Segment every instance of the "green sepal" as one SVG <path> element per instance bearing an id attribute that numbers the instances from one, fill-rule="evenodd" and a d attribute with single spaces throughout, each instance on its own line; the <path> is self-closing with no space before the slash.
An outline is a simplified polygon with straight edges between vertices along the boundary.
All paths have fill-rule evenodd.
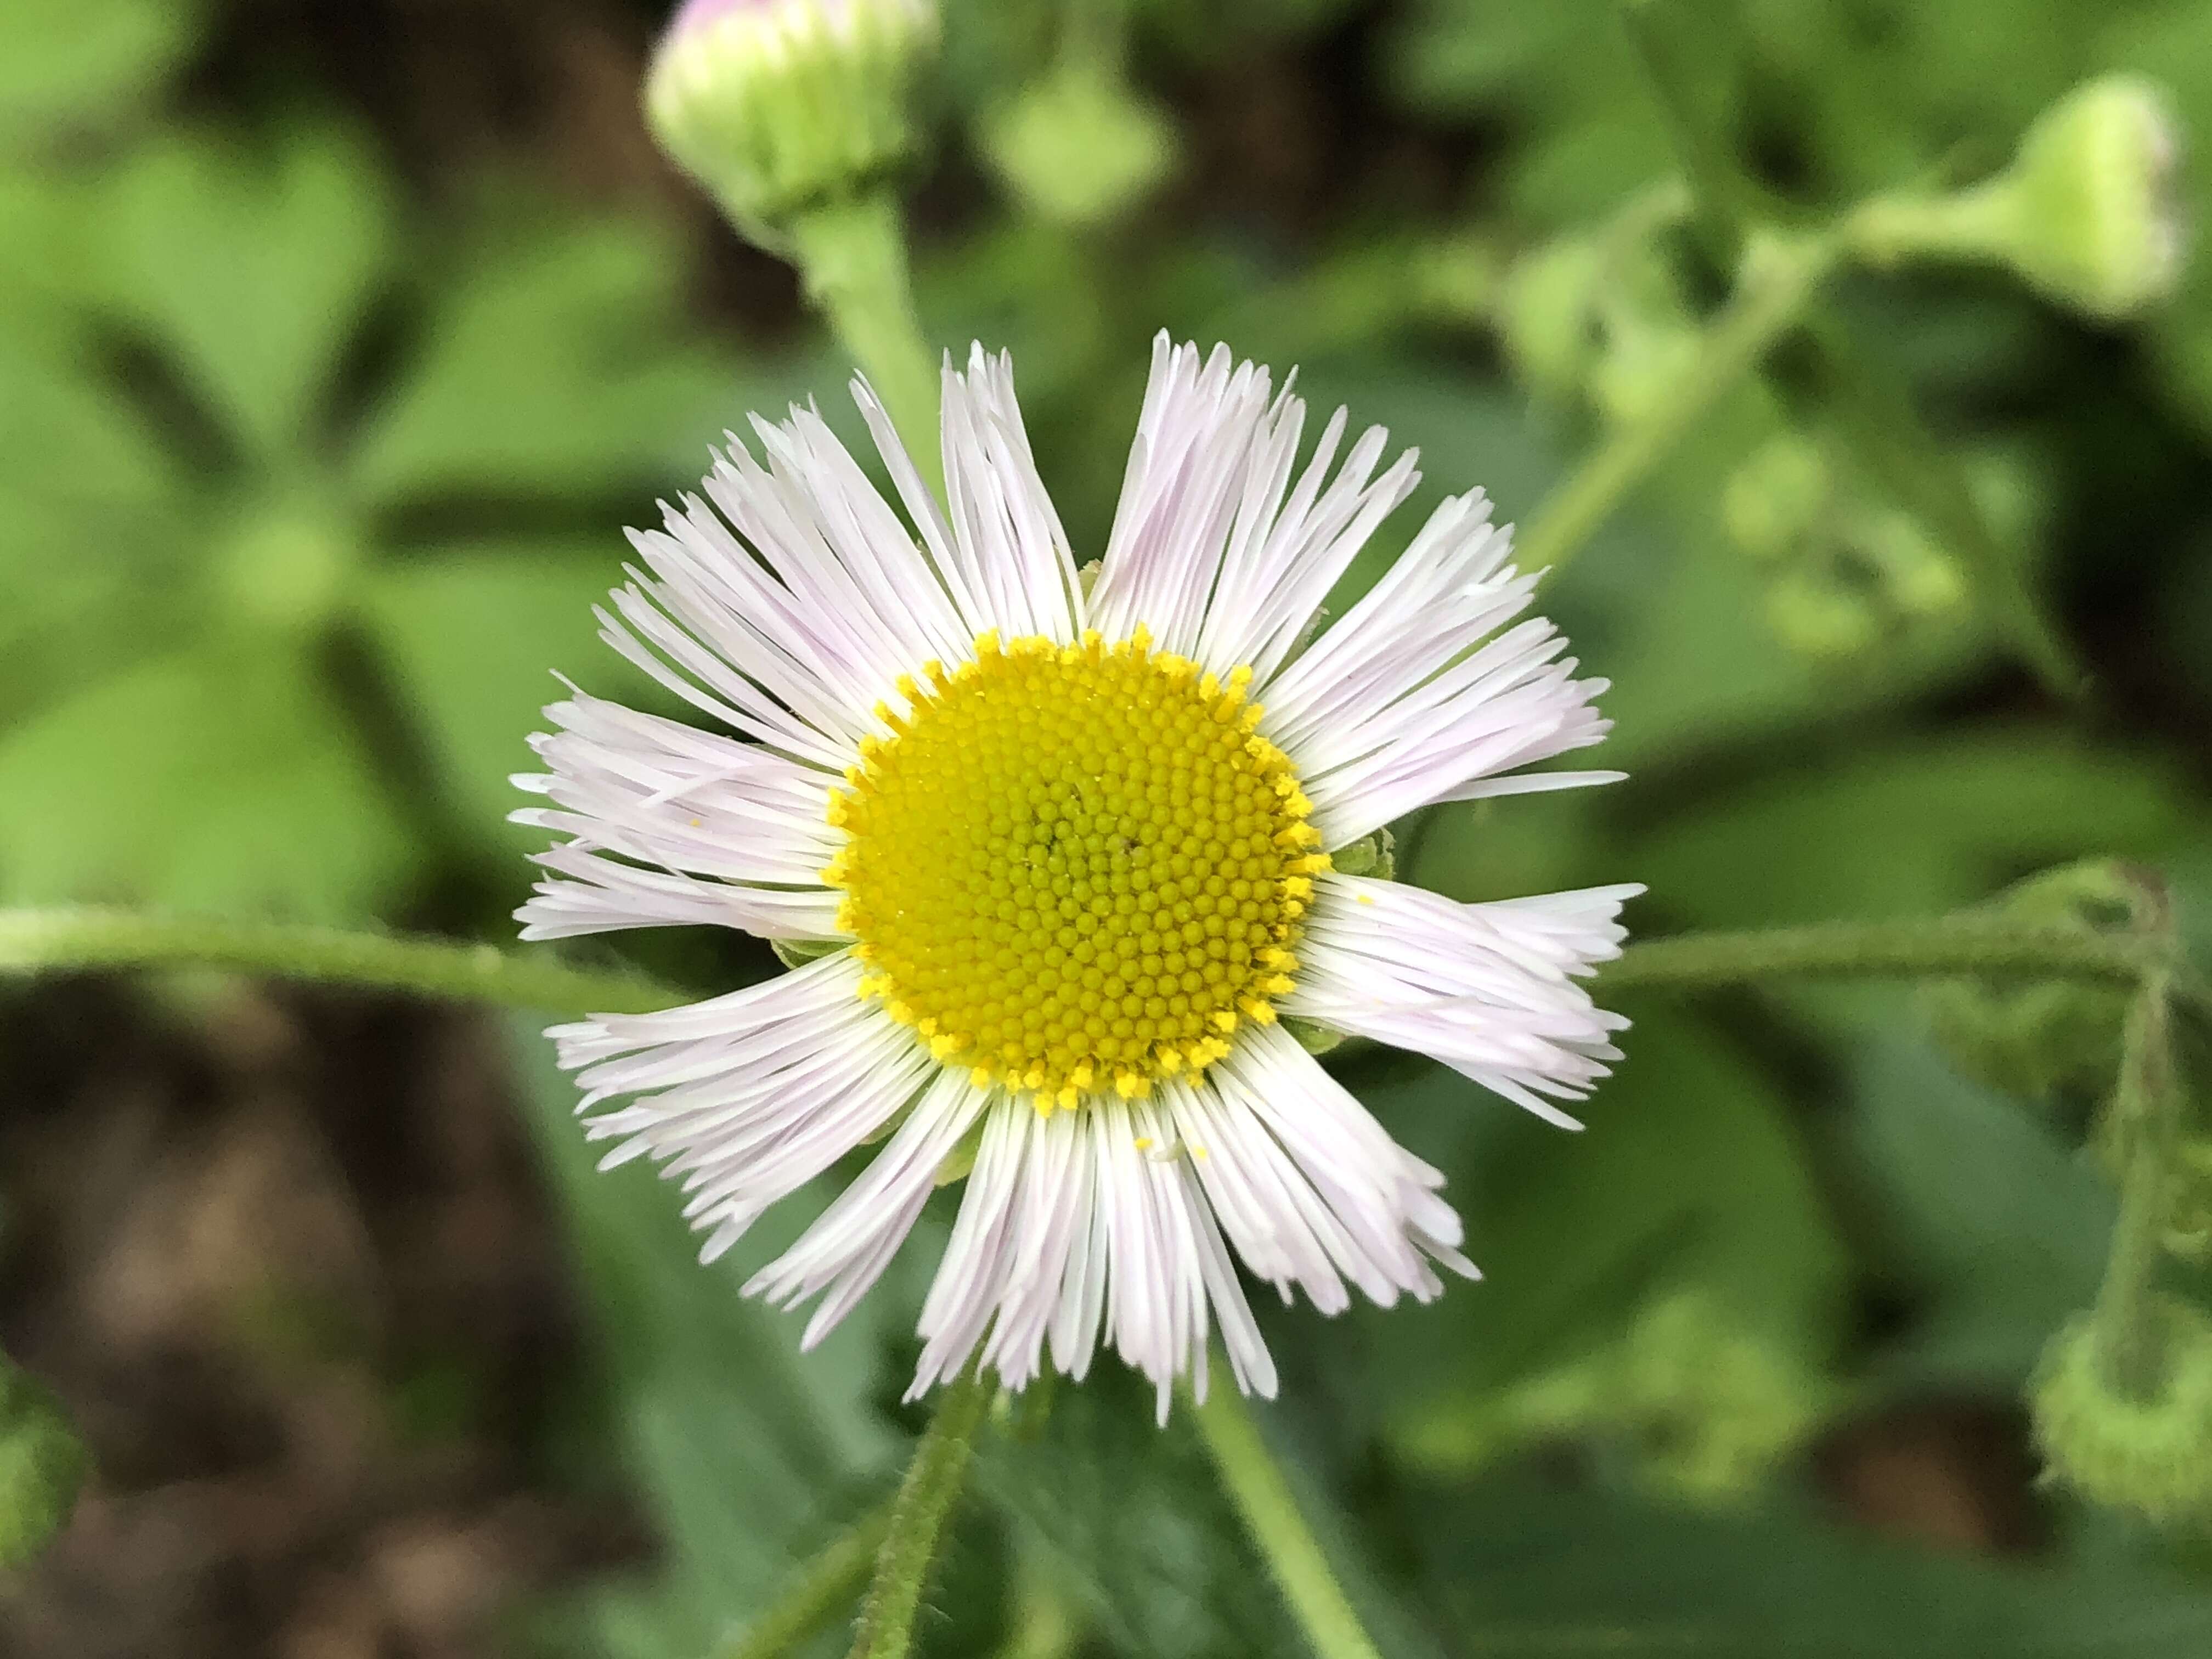
<path id="1" fill-rule="evenodd" d="M 939 1165 L 933 1183 L 939 1188 L 964 1180 L 973 1169 L 976 1159 L 983 1131 L 984 1119 L 981 1115 Z"/>
<path id="2" fill-rule="evenodd" d="M 1332 873 L 1386 881 L 1395 879 L 1395 840 L 1392 830 L 1386 825 L 1368 836 L 1329 854 Z"/>
<path id="3" fill-rule="evenodd" d="M 848 939 L 775 939 L 769 941 L 772 951 L 787 969 L 796 969 L 848 947 L 852 942 Z"/>
<path id="4" fill-rule="evenodd" d="M 1278 1023 L 1307 1053 L 1317 1056 L 1328 1053 L 1346 1040 L 1346 1034 L 1309 1020 L 1292 1016 L 1278 1014 Z"/>

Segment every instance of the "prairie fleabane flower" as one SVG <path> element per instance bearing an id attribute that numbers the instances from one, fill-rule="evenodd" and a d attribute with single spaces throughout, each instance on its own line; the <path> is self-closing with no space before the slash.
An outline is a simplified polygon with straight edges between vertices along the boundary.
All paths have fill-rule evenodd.
<path id="1" fill-rule="evenodd" d="M 765 466 L 735 437 L 704 487 L 634 542 L 646 563 L 602 616 L 607 642 L 735 735 L 707 732 L 579 694 L 550 708 L 542 774 L 517 781 L 553 803 L 516 816 L 564 836 L 521 920 L 538 939 L 661 923 L 713 923 L 834 948 L 782 978 L 686 1009 L 560 1027 L 560 1060 L 580 1073 L 592 1133 L 682 1178 L 709 1256 L 728 1249 L 763 1211 L 862 1144 L 889 1136 L 866 1170 L 749 1290 L 786 1305 L 819 1297 L 806 1337 L 818 1340 L 878 1279 L 945 1172 L 968 1170 L 951 1241 L 922 1312 L 918 1392 L 978 1358 L 1017 1389 L 1051 1363 L 1080 1376 L 1103 1335 L 1167 1398 L 1179 1374 L 1204 1388 L 1208 1328 L 1218 1320 L 1238 1384 L 1267 1394 L 1275 1380 L 1234 1265 L 1334 1313 L 1356 1286 L 1379 1303 L 1439 1293 L 1436 1263 L 1472 1275 L 1439 1174 L 1400 1146 L 1279 1023 L 1282 1015 L 1422 1051 L 1553 1121 L 1604 1073 L 1620 1019 L 1596 1009 L 1574 977 L 1618 951 L 1622 887 L 1478 905 L 1335 871 L 1329 858 L 1420 805 L 1604 781 L 1613 774 L 1515 769 L 1598 741 L 1606 727 L 1548 623 L 1513 620 L 1530 593 L 1480 491 L 1446 501 L 1370 593 L 1315 637 L 1319 606 L 1364 543 L 1416 483 L 1411 454 L 1377 474 L 1387 436 L 1371 428 L 1344 453 L 1340 410 L 1299 467 L 1304 405 L 1255 368 L 1161 338 L 1109 545 L 1087 584 L 1033 465 L 1003 356 L 943 377 L 943 453 L 951 514 L 939 510 L 865 384 L 855 393 L 919 540 L 811 410 L 755 426 Z"/>

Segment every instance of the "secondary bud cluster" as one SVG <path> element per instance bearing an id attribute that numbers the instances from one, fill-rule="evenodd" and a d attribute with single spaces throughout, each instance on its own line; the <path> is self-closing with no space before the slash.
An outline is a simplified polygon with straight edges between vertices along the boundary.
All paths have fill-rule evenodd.
<path id="1" fill-rule="evenodd" d="M 2069 1095 L 2094 1098 L 2106 1091 L 2118 1069 L 2128 994 L 2123 988 L 2065 981 L 1960 979 L 1938 982 L 1925 994 L 1925 1006 L 1936 1038 L 1954 1066 L 1969 1077 L 2021 1099 L 2042 1100 Z M 2085 933 L 2122 933 L 2136 925 L 2140 891 L 2121 865 L 2100 859 L 2069 865 L 2029 878 L 2002 893 L 1990 908 L 1996 913 L 2037 927 Z"/>
<path id="2" fill-rule="evenodd" d="M 2047 1351 L 2033 1390 L 2032 1403 L 2036 1437 L 2053 1473 L 2087 1498 L 2162 1522 L 2198 1520 L 2212 1514 L 2212 1321 L 2188 1304 L 2166 1298 L 2155 1306 L 2161 1324 L 2162 1372 L 2158 1386 L 2145 1397 L 2133 1397 L 2115 1389 L 2103 1373 L 2093 1318 L 2084 1316 L 2062 1331 Z"/>

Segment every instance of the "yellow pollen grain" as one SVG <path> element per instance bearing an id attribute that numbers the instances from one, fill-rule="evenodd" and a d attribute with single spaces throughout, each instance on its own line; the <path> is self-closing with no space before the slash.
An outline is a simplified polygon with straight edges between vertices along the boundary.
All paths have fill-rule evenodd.
<path id="1" fill-rule="evenodd" d="M 871 968 L 860 990 L 916 1032 L 939 1062 L 1030 1097 L 1040 1112 L 1072 1108 L 1091 1097 L 1146 1098 L 1160 1079 L 1196 1075 L 1230 1051 L 1227 1036 L 1245 1022 L 1272 1023 L 1274 1001 L 1291 990 L 1298 925 L 1327 860 L 1288 757 L 1255 733 L 1249 668 L 1217 678 L 1182 657 L 1156 651 L 1144 631 L 1113 645 L 1090 631 L 1078 646 L 984 634 L 971 661 L 898 683 L 910 711 L 888 738 L 871 739 L 829 806 L 828 821 L 848 836 L 823 876 L 844 893 L 839 918 Z"/>

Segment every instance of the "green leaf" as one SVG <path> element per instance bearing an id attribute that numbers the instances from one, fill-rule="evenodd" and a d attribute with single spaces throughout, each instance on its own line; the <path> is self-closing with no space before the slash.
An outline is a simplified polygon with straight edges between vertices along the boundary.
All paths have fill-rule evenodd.
<path id="1" fill-rule="evenodd" d="M 259 156 L 214 135 L 161 146 L 134 159 L 116 179 L 108 206 L 110 276 L 116 302 L 155 337 L 215 412 L 264 462 L 308 447 L 333 370 L 393 258 L 393 210 L 385 179 L 356 144 L 331 131 L 292 130 L 272 153 Z"/>
<path id="2" fill-rule="evenodd" d="M 430 743 L 452 799 L 483 837 L 519 852 L 542 848 L 545 836 L 505 823 L 506 814 L 527 802 L 507 781 L 512 774 L 535 767 L 526 738 L 543 727 L 542 708 L 566 693 L 555 678 L 556 671 L 628 701 L 653 706 L 663 701 L 598 640 L 593 610 L 623 579 L 618 541 L 580 538 L 574 541 L 486 543 L 458 547 L 433 560 L 390 564 L 369 576 L 364 612 L 369 629 L 398 671 L 399 683 Z"/>
<path id="3" fill-rule="evenodd" d="M 2195 1659 L 2212 1647 L 2212 1595 L 2169 1572 L 2129 1562 L 2005 1564 L 1910 1551 L 1802 1516 L 1774 1513 L 1741 1520 L 1701 1517 L 1589 1489 L 1569 1492 L 1522 1477 L 1496 1479 L 1473 1488 L 1423 1490 L 1406 1501 L 1420 1522 L 1409 1530 L 1464 1653 L 1566 1659 Z"/>
<path id="4" fill-rule="evenodd" d="M 203 21 L 203 7 L 190 0 L 0 0 L 0 39 L 8 44 L 0 55 L 0 142 L 16 143 L 64 125 L 131 112 L 127 100 L 170 70 L 195 42 Z"/>
<path id="5" fill-rule="evenodd" d="M 29 1561 L 68 1521 L 89 1468 L 90 1457 L 52 1393 L 0 1355 L 0 1569 L 20 1566 Z"/>
<path id="6" fill-rule="evenodd" d="M 367 916 L 410 866 L 406 839 L 354 743 L 351 728 L 304 656 L 276 641 L 239 641 L 199 647 L 155 660 L 68 697 L 0 739 L 0 892 L 9 902 L 143 901 L 182 908 L 274 912 L 312 920 Z"/>
<path id="7" fill-rule="evenodd" d="M 1080 1384 L 1039 1384 L 1047 1397 L 1024 1402 L 1014 1432 L 986 1439 L 979 1448 L 976 1480 L 988 1498 L 1034 1531 L 1052 1565 L 1073 1589 L 1104 1643 L 1131 1659 L 1223 1659 L 1296 1653 L 1302 1646 L 1181 1407 L 1164 1429 L 1155 1427 L 1152 1393 L 1109 1357 Z"/>
<path id="8" fill-rule="evenodd" d="M 1461 1131 L 1455 1149 L 1420 1147 L 1452 1175 L 1447 1194 L 1468 1223 L 1468 1252 L 1486 1275 L 1479 1285 L 1455 1285 L 1436 1307 L 1354 1315 L 1366 1330 L 1370 1395 L 1382 1403 L 1395 1444 L 1421 1464 L 1458 1468 L 1492 1455 L 1504 1393 L 1525 1381 L 1595 1360 L 1611 1367 L 1640 1363 L 1650 1347 L 1630 1340 L 1655 1310 L 1686 1296 L 1772 1358 L 1775 1374 L 1809 1377 L 1825 1368 L 1841 1315 L 1844 1255 L 1782 1100 L 1766 1078 L 1692 1018 L 1660 1004 L 1633 1009 L 1638 1023 L 1621 1040 L 1627 1057 L 1583 1112 L 1589 1130 L 1571 1136 L 1516 1112 L 1443 1067 L 1389 1058 L 1345 1068 L 1346 1081 L 1399 1133 L 1434 1135 L 1440 1121 Z M 1717 1380 L 1756 1391 L 1774 1378 L 1746 1373 Z M 1725 1422 L 1689 1425 L 1725 1433 Z"/>
<path id="9" fill-rule="evenodd" d="M 1888 1279 L 1923 1304 L 1901 1340 L 1882 1358 L 1881 1374 L 1894 1384 L 2021 1388 L 2054 1330 L 2095 1297 L 2116 1207 L 2112 1194 L 2094 1167 L 2029 1109 L 1969 1083 L 1944 1066 L 1927 1048 L 1891 1039 L 1868 1042 L 1852 1062 L 1854 1102 L 1844 1137 L 1842 1176 L 1856 1191 Z"/>
<path id="10" fill-rule="evenodd" d="M 726 357 L 682 319 L 677 283 L 682 264 L 675 251 L 640 224 L 605 221 L 554 222 L 503 244 L 484 247 L 443 295 L 422 364 L 371 422 L 354 460 L 354 483 L 368 499 L 383 504 L 449 492 L 539 493 L 569 498 L 696 472 L 707 447 L 751 407 Z"/>
<path id="11" fill-rule="evenodd" d="M 680 1218 L 681 1197 L 642 1160 L 604 1173 L 574 1115 L 576 1086 L 552 1064 L 550 1046 L 532 1025 L 513 1027 L 530 1129 L 558 1194 L 597 1328 L 608 1415 L 623 1462 L 641 1488 L 664 1547 L 660 1569 L 650 1583 L 599 1589 L 580 1611 L 598 1651 L 626 1656 L 701 1653 L 763 1609 L 809 1549 L 893 1479 L 902 1446 L 872 1403 L 887 1381 L 882 1345 L 885 1325 L 912 1321 L 915 1285 L 898 1269 L 812 1354 L 798 1351 L 802 1321 L 740 1297 L 741 1283 L 820 1207 L 818 1191 L 794 1197 L 721 1263 L 702 1268 L 696 1239 Z"/>
<path id="12" fill-rule="evenodd" d="M 198 538 L 185 484 L 125 397 L 58 353 L 0 338 L 0 577 L 9 599 L 0 609 L 0 730 L 35 698 L 50 698 L 158 643 L 173 644 L 180 624 L 190 625 L 190 556 Z"/>

